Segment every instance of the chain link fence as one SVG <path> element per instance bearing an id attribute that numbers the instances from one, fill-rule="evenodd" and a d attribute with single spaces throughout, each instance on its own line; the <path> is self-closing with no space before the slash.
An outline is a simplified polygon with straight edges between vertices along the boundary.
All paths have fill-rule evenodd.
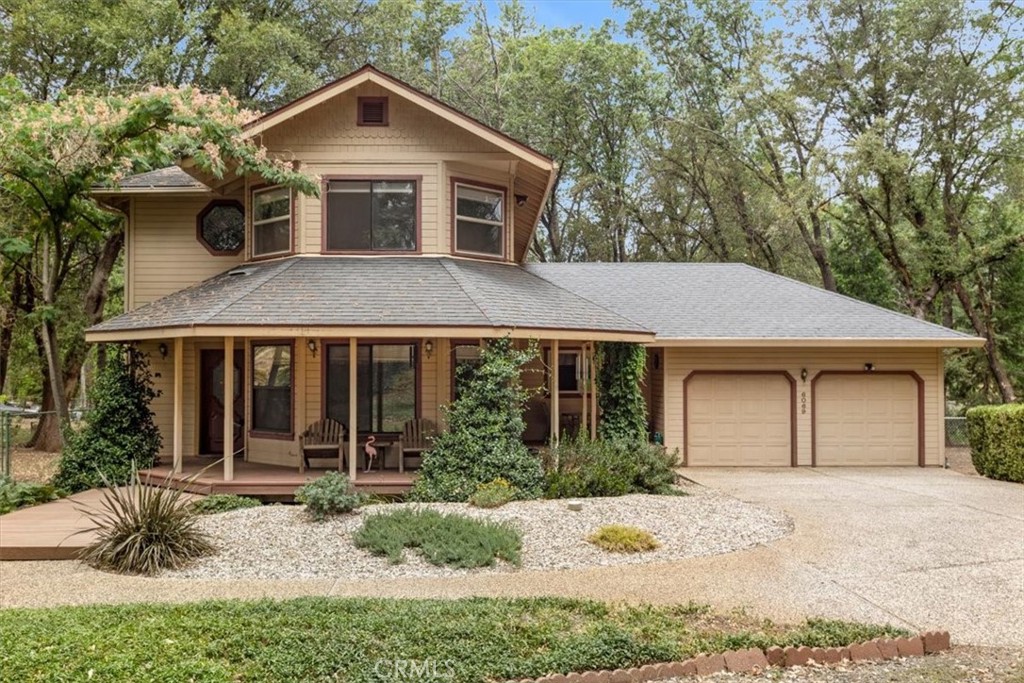
<path id="1" fill-rule="evenodd" d="M 10 477 L 11 473 L 12 432 L 12 413 L 6 412 L 0 412 L 0 475 L 6 477 Z"/>
<path id="2" fill-rule="evenodd" d="M 946 446 L 953 447 L 969 447 L 966 417 L 947 416 L 945 419 L 945 436 Z"/>

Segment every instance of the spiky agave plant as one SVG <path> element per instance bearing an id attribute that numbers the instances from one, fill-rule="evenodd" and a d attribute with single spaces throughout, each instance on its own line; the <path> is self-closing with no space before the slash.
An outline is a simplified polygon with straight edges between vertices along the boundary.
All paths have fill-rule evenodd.
<path id="1" fill-rule="evenodd" d="M 113 486 L 103 475 L 103 497 L 98 507 L 83 507 L 82 511 L 94 525 L 88 531 L 96 532 L 96 540 L 82 551 L 80 556 L 83 561 L 97 568 L 127 574 L 154 575 L 162 570 L 181 568 L 197 558 L 211 554 L 216 550 L 207 535 L 196 528 L 198 516 L 183 496 L 185 484 L 175 485 L 167 478 L 159 487 L 141 483 L 137 470 L 133 466 L 129 483 L 123 486 Z"/>

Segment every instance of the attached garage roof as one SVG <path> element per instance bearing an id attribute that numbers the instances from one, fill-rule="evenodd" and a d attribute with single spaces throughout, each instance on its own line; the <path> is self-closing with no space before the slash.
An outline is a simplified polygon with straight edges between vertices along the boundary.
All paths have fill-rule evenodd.
<path id="1" fill-rule="evenodd" d="M 554 263 L 527 265 L 528 271 L 628 318 L 655 332 L 659 341 L 759 340 L 812 341 L 831 340 L 870 341 L 877 340 L 918 341 L 938 346 L 974 346 L 983 340 L 743 264 L 645 263 Z"/>
<path id="2" fill-rule="evenodd" d="M 287 327 L 348 327 L 371 326 L 495 328 L 578 330 L 630 335 L 643 341 L 654 338 L 643 326 L 514 265 L 438 257 L 389 257 L 379 258 L 303 256 L 243 265 L 93 327 L 88 332 L 95 339 L 107 332 L 128 332 L 172 328 L 252 326 Z"/>

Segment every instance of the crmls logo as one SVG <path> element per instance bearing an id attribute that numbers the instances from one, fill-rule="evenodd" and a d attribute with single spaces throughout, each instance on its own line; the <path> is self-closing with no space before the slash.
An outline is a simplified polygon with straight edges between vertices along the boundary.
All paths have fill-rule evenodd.
<path id="1" fill-rule="evenodd" d="M 453 679 L 455 675 L 454 661 L 448 660 L 435 660 L 431 659 L 421 660 L 391 660 L 383 659 L 377 661 L 374 666 L 374 673 L 380 681 L 440 681 Z"/>

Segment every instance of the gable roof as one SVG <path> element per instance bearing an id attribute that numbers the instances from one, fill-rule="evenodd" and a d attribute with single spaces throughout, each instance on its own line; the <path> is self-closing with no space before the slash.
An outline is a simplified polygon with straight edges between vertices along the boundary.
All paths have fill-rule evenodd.
<path id="1" fill-rule="evenodd" d="M 745 344 L 820 342 L 841 340 L 845 343 L 914 343 L 937 346 L 978 346 L 984 340 L 743 264 L 683 263 L 551 263 L 527 265 L 529 272 L 614 311 L 655 332 L 659 342 Z"/>
<path id="2" fill-rule="evenodd" d="M 243 265 L 90 328 L 87 335 L 91 341 L 102 341 L 108 332 L 122 338 L 146 338 L 146 331 L 188 328 L 197 330 L 249 326 L 288 328 L 325 328 L 396 327 L 571 331 L 603 334 L 639 341 L 653 341 L 653 334 L 641 325 L 566 290 L 515 265 L 444 257 L 384 257 L 298 256 L 277 260 Z"/>

